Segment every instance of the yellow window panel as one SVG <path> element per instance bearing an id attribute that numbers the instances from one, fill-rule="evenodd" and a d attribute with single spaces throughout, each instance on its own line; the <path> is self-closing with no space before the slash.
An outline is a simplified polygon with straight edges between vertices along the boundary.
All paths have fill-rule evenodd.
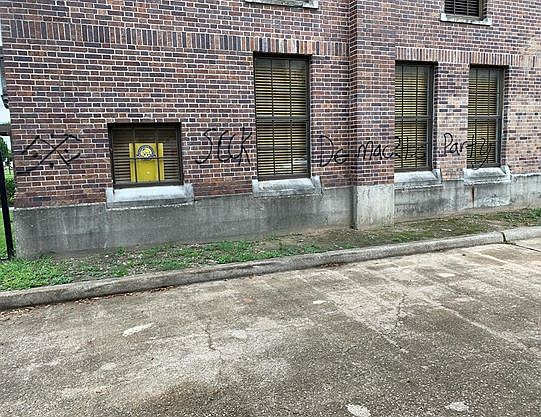
<path id="1" fill-rule="evenodd" d="M 129 143 L 130 169 L 130 179 L 132 183 L 147 182 L 155 182 L 164 181 L 165 177 L 163 154 L 163 143 Z"/>

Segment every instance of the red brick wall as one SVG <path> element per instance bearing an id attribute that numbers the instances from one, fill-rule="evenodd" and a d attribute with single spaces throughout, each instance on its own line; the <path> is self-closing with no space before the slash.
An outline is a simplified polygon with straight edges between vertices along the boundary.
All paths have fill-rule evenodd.
<path id="1" fill-rule="evenodd" d="M 380 145 L 380 149 L 394 144 L 394 32 L 394 23 L 388 13 L 389 9 L 386 2 L 372 1 L 359 1 L 351 0 L 350 5 L 350 23 L 352 27 L 350 41 L 351 106 L 350 110 L 351 122 L 351 139 L 350 152 L 352 156 L 351 175 L 352 184 L 357 185 L 385 184 L 392 183 L 394 171 L 393 160 L 380 157 L 364 157 L 364 149 L 359 153 L 359 145 L 368 145 L 370 141 Z M 370 152 L 375 148 L 371 145 Z"/>
<path id="2" fill-rule="evenodd" d="M 479 65 L 501 66 L 506 68 L 502 164 L 507 164 L 513 174 L 541 172 L 541 69 L 541 0 L 521 2 L 506 0 L 488 0 L 487 17 L 492 18 L 493 26 L 479 26 L 468 24 L 440 21 L 440 14 L 443 10 L 443 1 L 426 1 L 407 0 L 399 2 L 400 8 L 395 7 L 392 14 L 396 22 L 396 59 L 415 60 L 437 63 L 435 109 L 436 120 L 434 136 L 437 142 L 434 165 L 441 168 L 444 178 L 460 178 L 466 163 L 466 155 L 443 155 L 444 133 L 450 132 L 458 142 L 466 141 L 468 108 L 467 103 L 468 70 L 470 64 Z"/>
<path id="3" fill-rule="evenodd" d="M 175 1 L 139 2 L 102 0 L 74 2 L 25 1 L 19 2 L 1 1 L 7 75 L 12 105 L 15 163 L 19 172 L 32 168 L 40 159 L 21 152 L 37 137 L 48 139 L 52 131 L 60 137 L 51 140 L 57 144 L 63 133 L 75 134 L 81 142 L 70 145 L 68 155 L 82 154 L 72 162 L 70 171 L 55 155 L 50 159 L 55 165 L 44 164 L 29 174 L 18 175 L 18 207 L 104 201 L 104 189 L 112 184 L 106 123 L 121 122 L 183 122 L 182 143 L 184 181 L 193 183 L 196 196 L 250 192 L 252 179 L 256 178 L 253 69 L 253 52 L 290 53 L 312 55 L 312 136 L 315 145 L 320 134 L 331 134 L 336 144 L 347 140 L 348 69 L 347 52 L 347 2 L 322 2 L 324 7 L 314 10 L 253 4 L 240 1 Z M 240 135 L 242 128 L 253 133 L 245 147 L 249 160 L 220 163 L 214 153 L 204 165 L 194 163 L 208 153 L 208 142 L 202 135 L 209 128 L 217 129 L 211 135 L 217 139 L 224 130 Z M 325 186 L 347 184 L 347 170 L 320 166 L 320 161 L 313 151 L 312 174 L 321 176 Z M 42 157 L 50 146 L 32 146 Z M 232 143 L 234 154 L 240 150 L 240 139 Z"/>
<path id="4" fill-rule="evenodd" d="M 35 144 L 27 154 L 22 152 L 37 137 L 58 145 L 65 133 L 77 136 L 62 154 L 68 159 L 79 154 L 68 169 L 56 153 L 31 173 L 17 175 L 19 207 L 104 201 L 106 188 L 112 185 L 107 124 L 117 122 L 183 122 L 182 144 L 184 181 L 193 184 L 196 196 L 249 192 L 256 173 L 253 68 L 253 54 L 260 52 L 311 55 L 311 99 L 312 175 L 320 175 L 324 187 L 393 182 L 393 163 L 389 159 L 355 160 L 358 145 L 370 139 L 382 145 L 394 143 L 394 59 L 437 62 L 434 136 L 437 144 L 433 166 L 441 167 L 445 178 L 460 178 L 466 156 L 442 156 L 443 132 L 465 140 L 467 123 L 467 80 L 469 63 L 508 66 L 504 159 L 514 173 L 541 172 L 541 140 L 539 136 L 541 108 L 541 64 L 539 32 L 541 2 L 490 1 L 488 13 L 495 23 L 487 27 L 439 21 L 444 0 L 418 1 L 414 0 L 394 1 L 320 0 L 320 9 L 304 9 L 247 3 L 241 0 L 183 1 L 179 0 L 139 1 L 104 0 L 88 1 L 0 0 L 6 69 L 11 106 L 15 163 L 19 173 L 31 169 L 51 149 L 46 143 Z M 248 160 L 220 163 L 214 153 L 203 166 L 194 162 L 208 153 L 208 143 L 203 134 L 208 128 L 232 132 L 240 135 L 242 128 L 253 133 L 245 144 Z M 336 159 L 346 163 L 327 162 L 331 153 L 331 139 L 335 152 L 342 150 Z M 233 151 L 240 152 L 240 140 L 233 142 Z"/>

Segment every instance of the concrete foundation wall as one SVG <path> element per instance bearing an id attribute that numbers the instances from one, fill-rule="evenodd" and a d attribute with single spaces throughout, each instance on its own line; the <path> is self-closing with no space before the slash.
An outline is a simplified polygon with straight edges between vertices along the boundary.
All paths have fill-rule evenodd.
<path id="1" fill-rule="evenodd" d="M 525 174 L 523 175 L 516 175 L 512 176 L 511 190 L 511 201 L 514 206 L 530 206 L 539 205 L 541 202 L 541 174 Z"/>
<path id="2" fill-rule="evenodd" d="M 463 180 L 444 181 L 438 184 L 418 187 L 395 187 L 395 220 L 406 220 L 427 217 L 434 217 L 468 210 L 498 208 L 517 208 L 541 205 L 541 174 L 532 174 L 530 175 L 511 175 L 508 180 L 497 182 L 473 183 L 469 184 Z"/>
<path id="3" fill-rule="evenodd" d="M 385 185 L 363 186 L 357 186 L 353 188 L 354 208 L 354 217 L 353 226 L 358 229 L 380 225 L 392 224 L 394 216 L 394 187 L 392 183 Z"/>
<path id="4" fill-rule="evenodd" d="M 104 203 L 73 206 L 21 209 L 15 209 L 14 216 L 18 256 L 27 257 L 50 252 L 66 252 L 127 246 L 158 244 L 168 242 L 203 242 L 235 237 L 285 232 L 291 232 L 331 226 L 350 227 L 352 215 L 351 203 L 351 188 L 326 189 L 322 194 L 261 198 L 257 198 L 250 195 L 235 195 L 201 199 L 189 204 L 151 207 L 108 209 Z"/>
<path id="5" fill-rule="evenodd" d="M 394 185 L 394 193 L 393 186 L 351 187 L 324 189 L 321 193 L 275 197 L 255 197 L 251 195 L 234 195 L 201 199 L 185 204 L 145 207 L 108 209 L 105 203 L 57 207 L 15 209 L 14 217 L 18 256 L 29 257 L 44 253 L 55 252 L 60 253 L 86 250 L 177 242 L 192 243 L 273 233 L 299 232 L 324 227 L 375 227 L 395 221 L 438 216 L 477 209 L 514 208 L 541 205 L 541 174 L 513 175 L 501 182 L 468 184 L 461 180 L 444 181 L 434 185 L 414 186 Z"/>

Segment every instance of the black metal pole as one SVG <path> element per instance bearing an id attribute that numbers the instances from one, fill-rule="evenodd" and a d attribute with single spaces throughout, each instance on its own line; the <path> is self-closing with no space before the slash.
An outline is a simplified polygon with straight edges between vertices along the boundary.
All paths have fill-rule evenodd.
<path id="1" fill-rule="evenodd" d="M 0 176 L 0 196 L 4 228 L 8 259 L 14 258 L 14 251 L 13 240 L 9 210 L 7 195 L 7 189 L 5 180 L 4 167 L 4 158 L 0 150 L 0 159 L 1 163 Z"/>

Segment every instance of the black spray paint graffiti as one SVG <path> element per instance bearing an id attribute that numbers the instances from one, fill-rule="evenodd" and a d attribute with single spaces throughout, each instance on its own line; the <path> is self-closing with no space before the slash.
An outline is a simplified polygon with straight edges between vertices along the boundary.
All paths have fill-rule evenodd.
<path id="1" fill-rule="evenodd" d="M 355 151 L 349 151 L 341 147 L 337 148 L 332 140 L 328 135 L 320 134 L 319 139 L 320 154 L 319 159 L 319 167 L 325 167 L 334 162 L 340 166 L 350 160 L 371 161 L 377 159 L 388 160 L 398 158 L 417 158 L 418 152 L 424 150 L 417 147 L 404 146 L 403 138 L 396 136 L 394 144 L 382 144 L 369 140 L 359 145 Z M 219 131 L 215 128 L 209 128 L 202 134 L 208 143 L 208 151 L 201 160 L 196 158 L 195 162 L 200 165 L 210 160 L 214 151 L 217 161 L 224 163 L 232 161 L 240 165 L 244 162 L 251 163 L 245 145 L 252 136 L 252 132 L 242 127 L 240 134 L 232 133 L 228 130 Z M 454 155 L 459 156 L 466 150 L 470 151 L 468 155 L 472 157 L 474 150 L 477 150 L 477 156 L 484 159 L 475 168 L 481 168 L 487 164 L 491 155 L 493 155 L 495 144 L 483 138 L 480 142 L 473 139 L 460 143 L 454 140 L 452 134 L 444 133 L 444 155 Z M 232 149 L 236 139 L 240 141 L 238 153 L 233 153 Z M 324 152 L 324 147 L 331 148 Z M 476 146 L 471 146 L 474 141 Z"/>
<path id="2" fill-rule="evenodd" d="M 328 135 L 320 134 L 320 148 L 322 149 L 326 143 L 330 148 L 329 154 L 322 150 L 319 161 L 319 167 L 327 167 L 332 162 L 341 165 L 350 159 L 368 161 L 375 159 L 413 158 L 417 158 L 418 154 L 419 148 L 414 148 L 404 147 L 402 138 L 396 136 L 394 145 L 387 144 L 383 145 L 369 140 L 358 146 L 355 152 L 351 153 L 346 151 L 342 148 L 335 149 L 334 143 Z M 453 155 L 460 156 L 464 151 L 468 151 L 468 157 L 473 158 L 473 152 L 477 151 L 477 157 L 482 158 L 481 162 L 475 165 L 475 169 L 481 168 L 489 162 L 490 157 L 494 155 L 495 143 L 483 138 L 481 140 L 471 139 L 460 143 L 454 140 L 453 136 L 449 133 L 444 133 L 444 155 Z"/>
<path id="3" fill-rule="evenodd" d="M 322 134 L 320 136 L 320 148 L 322 149 L 326 141 L 330 146 L 330 154 L 325 154 L 322 150 L 319 163 L 320 167 L 326 167 L 333 161 L 338 164 L 343 164 L 349 160 L 350 158 L 356 160 L 370 161 L 377 158 L 388 159 L 400 158 L 403 146 L 402 139 L 396 136 L 397 143 L 392 145 L 382 145 L 370 140 L 358 146 L 356 150 L 353 154 L 345 151 L 344 148 L 340 148 L 335 151 L 335 145 L 329 136 Z M 417 148 L 415 151 L 411 152 L 406 149 L 405 158 L 414 157 L 416 156 Z"/>
<path id="4" fill-rule="evenodd" d="M 348 161 L 349 157 L 349 153 L 345 152 L 344 148 L 340 148 L 335 151 L 335 147 L 334 143 L 330 137 L 326 135 L 321 134 L 319 139 L 320 149 L 323 149 L 324 143 L 326 140 L 330 145 L 331 149 L 330 150 L 330 154 L 324 162 L 324 156 L 323 151 L 320 156 L 319 166 L 324 167 L 328 166 L 333 161 L 338 164 L 341 165 Z"/>
<path id="5" fill-rule="evenodd" d="M 232 133 L 228 130 L 226 130 L 219 132 L 218 129 L 212 128 L 207 129 L 203 134 L 208 143 L 209 148 L 208 152 L 203 159 L 196 159 L 195 162 L 200 165 L 203 164 L 209 160 L 213 153 L 215 143 L 216 145 L 216 158 L 223 163 L 231 161 L 236 162 L 240 165 L 246 160 L 249 165 L 250 161 L 248 153 L 245 147 L 246 142 L 253 136 L 251 131 L 247 132 L 243 126 L 242 128 L 240 138 L 240 149 L 238 153 L 233 155 L 232 151 L 233 143 L 238 134 L 236 133 Z M 219 133 L 218 139 L 211 137 L 213 132 Z"/>
<path id="6" fill-rule="evenodd" d="M 477 151 L 477 156 L 483 159 L 475 168 L 481 168 L 487 164 L 491 155 L 494 155 L 495 147 L 495 142 L 489 142 L 486 138 L 481 138 L 481 142 L 474 139 L 461 142 L 456 141 L 451 133 L 444 133 L 444 155 L 453 155 L 460 156 L 465 150 L 469 158 L 474 158 L 474 151 Z M 475 142 L 475 146 L 471 145 Z"/>
<path id="7" fill-rule="evenodd" d="M 51 168 L 55 166 L 56 162 L 62 163 L 69 169 L 71 169 L 71 162 L 80 157 L 82 152 L 78 152 L 74 154 L 69 150 L 70 143 L 80 143 L 81 141 L 77 136 L 67 133 L 60 135 L 56 135 L 52 132 L 50 135 L 50 141 L 43 139 L 38 135 L 29 145 L 25 147 L 21 154 L 23 155 L 27 154 L 36 161 L 33 165 L 21 171 L 16 172 L 20 175 L 28 174 L 42 166 L 48 164 Z M 45 154 L 40 154 L 41 148 L 36 149 L 32 149 L 37 143 L 42 143 L 48 146 Z M 53 144 L 57 138 L 62 138 L 57 144 Z M 53 159 L 55 155 L 60 158 L 56 161 Z"/>

